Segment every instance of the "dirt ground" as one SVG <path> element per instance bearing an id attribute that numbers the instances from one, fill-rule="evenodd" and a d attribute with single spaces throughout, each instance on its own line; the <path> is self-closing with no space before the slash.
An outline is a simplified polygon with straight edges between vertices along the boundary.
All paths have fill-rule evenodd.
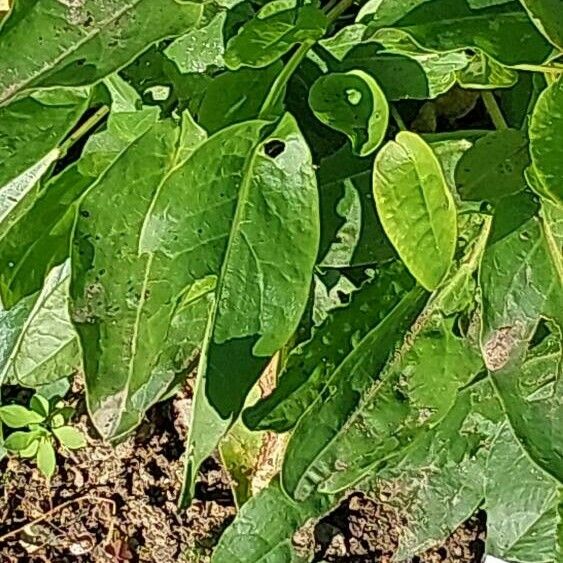
<path id="1" fill-rule="evenodd" d="M 134 562 L 147 563 L 206 562 L 220 534 L 235 516 L 235 510 L 228 478 L 215 459 L 206 461 L 196 492 L 196 500 L 185 514 L 177 514 L 176 503 L 181 481 L 185 428 L 179 421 L 188 400 L 184 397 L 160 404 L 150 411 L 146 421 L 131 438 L 113 448 L 94 437 L 82 405 L 78 404 L 77 423 L 88 433 L 89 447 L 65 455 L 58 454 L 58 470 L 49 487 L 29 460 L 5 459 L 0 463 L 0 563 L 44 562 L 53 563 L 80 562 L 109 563 Z M 319 522 L 315 529 L 315 561 L 331 563 L 389 562 L 397 543 L 392 510 L 356 493 Z M 469 521 L 452 535 L 442 546 L 415 557 L 411 563 L 455 562 L 460 563 L 480 562 L 483 554 L 484 519 L 478 516 Z"/>

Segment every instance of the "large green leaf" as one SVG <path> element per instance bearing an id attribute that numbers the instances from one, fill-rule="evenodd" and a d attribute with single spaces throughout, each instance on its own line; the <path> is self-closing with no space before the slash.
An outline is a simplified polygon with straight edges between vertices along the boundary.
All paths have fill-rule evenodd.
<path id="1" fill-rule="evenodd" d="M 544 211 L 541 217 L 537 216 L 537 206 L 531 197 L 524 192 L 509 199 L 497 209 L 491 235 L 482 263 L 480 277 L 483 299 L 483 325 L 481 344 L 485 361 L 504 405 L 515 433 L 533 460 L 546 471 L 563 481 L 563 441 L 560 430 L 563 420 L 563 406 L 561 402 L 561 338 L 563 323 L 563 272 L 561 252 L 561 241 L 556 233 L 554 220 L 560 220 L 561 211 L 553 207 L 553 217 Z M 550 361 L 546 364 L 538 360 L 544 355 L 533 338 L 543 338 L 542 325 L 551 336 L 554 348 L 550 350 Z"/>
<path id="2" fill-rule="evenodd" d="M 225 129 L 209 139 L 174 177 L 180 188 L 193 185 L 198 195 L 190 215 L 181 214 L 175 227 L 182 236 L 192 232 L 193 242 L 184 240 L 182 259 L 187 260 L 185 268 L 195 276 L 211 274 L 218 276 L 215 301 L 202 351 L 188 444 L 185 493 L 191 494 L 198 466 L 214 449 L 219 439 L 242 409 L 247 394 L 264 368 L 270 356 L 285 344 L 295 330 L 306 305 L 319 238 L 319 217 L 317 188 L 310 154 L 293 118 L 287 114 L 274 130 L 265 131 L 266 121 L 252 121 Z M 154 225 L 156 236 L 161 234 L 161 219 L 170 213 L 171 205 L 163 196 L 153 210 L 149 228 Z M 216 210 L 213 219 L 209 218 L 209 205 Z M 170 244 L 153 238 L 151 244 Z"/>
<path id="3" fill-rule="evenodd" d="M 542 63 L 550 54 L 551 46 L 535 27 L 518 1 L 510 2 L 484 9 L 472 10 L 465 0 L 434 0 L 430 2 L 423 0 L 384 0 L 375 4 L 375 11 L 367 17 L 372 20 L 371 29 L 375 31 L 374 40 L 386 42 L 400 37 L 403 32 L 408 33 L 423 48 L 440 52 L 469 48 L 481 50 L 503 64 L 509 65 Z"/>
<path id="4" fill-rule="evenodd" d="M 413 275 L 423 286 L 430 290 L 435 289 L 447 274 L 452 261 L 457 237 L 456 214 L 454 202 L 439 162 L 431 149 L 418 135 L 408 132 L 400 132 L 394 141 L 388 142 L 378 153 L 374 166 L 373 187 L 377 211 L 386 234 Z"/>
<path id="5" fill-rule="evenodd" d="M 426 296 L 420 288 L 415 288 L 404 297 L 356 346 L 336 367 L 327 379 L 323 392 L 319 394 L 298 423 L 289 442 L 282 473 L 282 483 L 286 491 L 297 500 L 305 499 L 314 492 L 318 485 L 331 486 L 326 481 L 333 473 L 348 467 L 348 457 L 342 459 L 339 445 L 349 430 L 350 422 L 365 403 L 365 395 L 372 386 L 376 385 L 379 373 L 393 352 L 395 347 L 423 306 Z"/>
<path id="6" fill-rule="evenodd" d="M 312 86 L 309 96 L 309 102 L 316 116 L 324 123 L 346 134 L 349 138 L 355 152 L 361 156 L 365 156 L 373 152 L 383 140 L 387 129 L 389 113 L 388 105 L 384 95 L 376 81 L 368 74 L 360 70 L 353 70 L 346 73 L 330 73 L 319 78 Z"/>
<path id="7" fill-rule="evenodd" d="M 56 89 L 46 92 L 33 94 L 0 108 L 0 190 L 9 182 L 32 167 L 46 155 L 53 150 L 73 127 L 86 108 L 89 101 L 89 92 L 84 89 L 65 90 Z"/>
<path id="8" fill-rule="evenodd" d="M 324 12 L 319 8 L 309 5 L 298 8 L 275 11 L 268 4 L 256 17 L 244 25 L 236 36 L 229 41 L 225 54 L 226 64 L 232 69 L 236 69 L 242 66 L 263 67 L 269 65 L 277 60 L 292 48 L 295 44 L 318 39 L 324 34 L 328 22 Z"/>
<path id="9" fill-rule="evenodd" d="M 44 286 L 39 294 L 25 298 L 9 311 L 3 314 L 4 318 L 0 322 L 0 329 L 5 349 L 2 353 L 0 368 L 0 381 L 6 379 L 12 383 L 33 387 L 45 384 L 69 375 L 80 365 L 79 350 L 73 326 L 70 321 L 68 310 L 69 269 L 67 263 L 53 269 L 46 278 Z"/>
<path id="10" fill-rule="evenodd" d="M 73 86 L 91 84 L 125 65 L 152 44 L 162 39 L 179 35 L 198 24 L 202 11 L 202 4 L 172 0 L 159 0 L 158 6 L 151 0 L 86 0 L 78 2 L 15 0 L 13 10 L 0 28 L 0 50 L 2 54 L 0 65 L 0 104 L 5 103 L 26 90 L 56 86 Z"/>
<path id="11" fill-rule="evenodd" d="M 530 150 L 535 173 L 541 187 L 541 193 L 563 205 L 563 184 L 561 180 L 563 176 L 563 144 L 561 140 L 563 124 L 563 114 L 561 110 L 563 106 L 563 79 L 560 78 L 543 92 L 538 99 L 532 114 L 529 128 Z"/>
<path id="12" fill-rule="evenodd" d="M 128 144 L 145 132 L 150 125 L 156 121 L 159 112 L 156 108 L 136 109 L 136 105 L 141 103 L 136 93 L 127 90 L 127 85 L 115 76 L 107 80 L 113 99 L 112 110 L 107 123 L 107 129 L 89 138 L 79 160 L 46 183 L 44 189 L 34 190 L 29 195 L 30 202 L 24 206 L 25 214 L 16 210 L 10 214 L 11 220 L 0 229 L 0 294 L 6 306 L 11 306 L 23 297 L 39 290 L 48 271 L 54 266 L 61 263 L 69 256 L 72 227 L 75 219 L 77 200 L 96 180 Z"/>
<path id="13" fill-rule="evenodd" d="M 462 199 L 472 201 L 488 201 L 492 203 L 497 203 L 503 198 L 516 192 L 523 190 L 526 186 L 524 171 L 529 164 L 528 141 L 526 137 L 521 131 L 509 129 L 492 132 L 483 136 L 462 156 L 456 168 L 456 185 Z"/>
<path id="14" fill-rule="evenodd" d="M 125 144 L 112 164 L 80 201 L 80 210 L 74 234 L 71 295 L 73 302 L 73 320 L 77 328 L 84 352 L 88 404 L 93 421 L 102 435 L 111 438 L 124 434 L 139 423 L 146 409 L 157 400 L 172 382 L 175 374 L 169 353 L 163 353 L 172 325 L 173 314 L 181 310 L 194 279 L 184 276 L 169 276 L 169 266 L 165 258 L 144 246 L 151 235 L 146 220 L 167 177 L 189 152 L 190 148 L 201 141 L 200 132 L 191 126 L 192 122 L 185 115 L 182 129 L 169 121 L 153 123 L 141 134 Z"/>
<path id="15" fill-rule="evenodd" d="M 289 442 L 282 474 L 284 486 L 294 498 L 305 498 L 318 486 L 320 491 L 332 493 L 346 489 L 384 461 L 408 445 L 416 434 L 445 415 L 455 400 L 456 391 L 470 380 L 481 368 L 476 335 L 474 329 L 465 336 L 455 336 L 454 331 L 455 318 L 472 306 L 472 300 L 468 300 L 459 289 L 475 270 L 486 238 L 486 229 L 470 245 L 466 256 L 455 273 L 439 293 L 433 297 L 408 335 L 407 329 L 423 307 L 425 297 L 415 288 L 369 333 L 355 347 L 327 379 L 325 387 L 299 421 Z M 402 347 L 393 356 L 389 355 L 400 342 Z"/>
<path id="16" fill-rule="evenodd" d="M 560 522 L 558 507 L 561 501 L 561 493 L 557 482 L 536 468 L 513 435 L 508 424 L 504 423 L 497 431 L 487 463 L 485 489 L 485 506 L 487 513 L 487 553 L 511 561 L 531 563 L 547 563 L 557 561 L 558 526 Z"/>
<path id="17" fill-rule="evenodd" d="M 212 563 L 231 563 L 235 561 L 242 563 L 295 563 L 309 559 L 310 554 L 304 554 L 301 558 L 294 548 L 293 537 L 301 527 L 310 526 L 329 509 L 336 499 L 326 495 L 315 495 L 304 502 L 294 503 L 282 490 L 276 478 L 268 487 L 246 503 L 240 511 L 234 522 L 223 534 L 214 552 L 212 559 Z"/>
<path id="18" fill-rule="evenodd" d="M 331 69 L 341 71 L 360 69 L 368 73 L 375 78 L 388 99 L 393 100 L 405 98 L 413 98 L 418 99 L 433 98 L 448 90 L 456 82 L 456 73 L 467 66 L 469 58 L 463 51 L 443 53 L 435 53 L 421 49 L 411 41 L 399 46 L 393 43 L 384 45 L 374 40 L 366 31 L 366 25 L 356 24 L 344 28 L 334 36 L 319 42 L 336 60 L 330 63 Z"/>
<path id="19" fill-rule="evenodd" d="M 353 293 L 349 304 L 335 309 L 329 315 L 323 324 L 314 330 L 312 338 L 294 349 L 289 356 L 280 374 L 280 380 L 272 394 L 244 412 L 244 422 L 252 428 L 263 429 L 272 429 L 279 432 L 292 428 L 308 407 L 319 395 L 338 366 L 354 351 L 355 347 L 368 333 L 373 327 L 377 326 L 413 285 L 412 279 L 400 264 L 395 263 L 376 272 L 374 279 L 367 282 L 357 292 Z"/>
<path id="20" fill-rule="evenodd" d="M 560 0 L 520 0 L 536 26 L 551 42 L 559 51 L 563 50 L 563 2 Z"/>

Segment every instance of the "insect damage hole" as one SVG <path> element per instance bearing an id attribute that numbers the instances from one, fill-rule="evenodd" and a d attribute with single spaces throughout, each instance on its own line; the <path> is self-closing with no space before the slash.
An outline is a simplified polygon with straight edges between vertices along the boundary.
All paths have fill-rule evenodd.
<path id="1" fill-rule="evenodd" d="M 272 158 L 276 158 L 284 152 L 286 146 L 284 142 L 276 139 L 273 139 L 265 143 L 264 147 L 264 151 L 266 155 Z"/>

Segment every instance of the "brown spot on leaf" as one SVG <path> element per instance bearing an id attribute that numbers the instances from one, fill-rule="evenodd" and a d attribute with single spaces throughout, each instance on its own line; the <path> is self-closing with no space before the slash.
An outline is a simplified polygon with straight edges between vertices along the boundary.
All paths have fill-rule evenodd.
<path id="1" fill-rule="evenodd" d="M 497 371 L 503 368 L 507 363 L 510 358 L 511 352 L 519 339 L 520 327 L 518 323 L 512 326 L 502 327 L 491 333 L 483 348 L 484 358 L 486 366 L 490 371 Z"/>

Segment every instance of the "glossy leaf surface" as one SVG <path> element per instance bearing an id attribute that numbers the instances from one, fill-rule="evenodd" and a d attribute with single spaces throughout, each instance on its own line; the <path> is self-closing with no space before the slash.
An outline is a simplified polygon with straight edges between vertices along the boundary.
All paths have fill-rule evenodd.
<path id="1" fill-rule="evenodd" d="M 4 104 L 27 90 L 57 86 L 75 86 L 93 83 L 125 65 L 135 56 L 157 41 L 182 34 L 185 30 L 198 24 L 202 9 L 200 4 L 170 0 L 162 0 L 157 7 L 151 0 L 87 0 L 83 2 L 60 2 L 56 0 L 44 0 L 40 2 L 30 2 L 26 0 L 16 0 L 9 16 L 0 28 L 0 50 L 3 54 L 0 70 L 0 104 Z"/>
<path id="2" fill-rule="evenodd" d="M 418 135 L 408 132 L 400 132 L 394 141 L 389 141 L 379 152 L 374 163 L 373 189 L 377 211 L 387 235 L 414 277 L 429 290 L 435 289 L 446 275 L 451 264 L 457 236 L 456 213 L 453 199 L 446 182 L 439 162 L 429 146 Z"/>
<path id="3" fill-rule="evenodd" d="M 349 137 L 355 152 L 361 156 L 365 156 L 373 152 L 382 141 L 387 128 L 389 113 L 387 102 L 384 95 L 376 81 L 369 75 L 362 71 L 351 71 L 347 73 L 334 73 L 323 76 L 317 80 L 310 90 L 309 102 L 316 116 L 327 125 L 344 133 Z"/>

